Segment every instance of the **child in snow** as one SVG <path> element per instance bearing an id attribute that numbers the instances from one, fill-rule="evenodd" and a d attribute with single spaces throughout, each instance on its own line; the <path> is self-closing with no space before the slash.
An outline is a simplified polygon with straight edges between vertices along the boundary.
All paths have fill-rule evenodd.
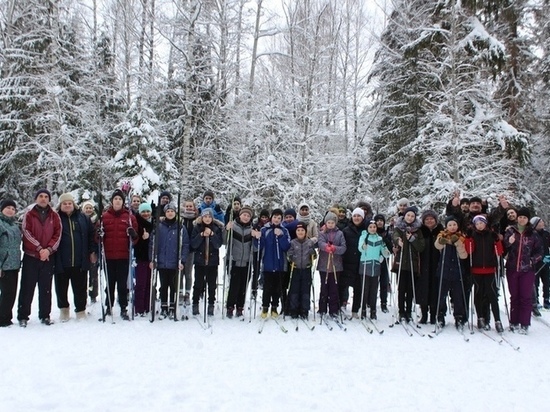
<path id="1" fill-rule="evenodd" d="M 464 269 L 463 260 L 468 257 L 464 242 L 465 238 L 459 230 L 459 222 L 457 218 L 453 216 L 449 216 L 446 220 L 446 228 L 438 236 L 435 242 L 435 246 L 441 253 L 437 270 L 437 274 L 439 278 L 439 288 L 440 292 L 437 305 L 438 313 L 438 322 L 444 327 L 444 316 L 447 310 L 446 301 L 447 295 L 449 292 L 453 303 L 455 323 L 457 329 L 462 330 L 467 319 L 465 309 L 463 278 Z"/>
<path id="2" fill-rule="evenodd" d="M 192 315 L 199 315 L 199 300 L 207 287 L 208 290 L 208 316 L 214 316 L 214 310 L 216 283 L 219 261 L 219 249 L 223 242 L 222 227 L 223 229 L 223 222 L 214 219 L 214 210 L 208 207 L 201 210 L 201 215 L 195 222 L 191 238 L 191 245 L 195 253 L 194 259 L 195 269 L 195 281 L 193 290 L 192 305 Z"/>
<path id="3" fill-rule="evenodd" d="M 324 221 L 325 226 L 323 231 L 319 232 L 318 244 L 319 248 L 319 258 L 318 265 L 321 281 L 321 291 L 319 301 L 319 313 L 322 315 L 326 313 L 328 308 L 329 314 L 333 317 L 337 316 L 340 309 L 338 287 L 338 278 L 343 270 L 343 263 L 342 256 L 346 250 L 346 242 L 343 234 L 337 226 L 338 218 L 334 213 L 330 212 L 326 214 Z"/>
<path id="4" fill-rule="evenodd" d="M 496 233 L 488 229 L 488 222 L 484 215 L 478 215 L 473 218 L 474 229 L 469 237 L 466 238 L 465 247 L 467 252 L 470 256 L 470 270 L 473 276 L 474 284 L 474 302 L 477 314 L 477 325 L 479 329 L 490 330 L 490 310 L 492 309 L 497 332 L 502 333 L 503 329 L 500 316 L 496 278 L 495 274 L 498 263 L 497 256 L 503 255 L 503 246 Z"/>
<path id="5" fill-rule="evenodd" d="M 381 270 L 381 263 L 391 255 L 383 239 L 377 232 L 378 227 L 375 220 L 371 220 L 366 231 L 364 230 L 361 234 L 358 245 L 358 249 L 361 253 L 360 262 L 361 262 L 360 273 L 362 285 L 361 308 L 361 317 L 366 318 L 366 306 L 370 306 L 370 318 L 374 320 L 377 319 L 376 312 L 376 305 L 378 288 Z M 353 318 L 358 318 L 357 309 L 352 314 Z"/>
<path id="6" fill-rule="evenodd" d="M 292 240 L 288 254 L 288 259 L 291 263 L 290 282 L 290 287 L 288 295 L 290 314 L 293 319 L 299 317 L 307 319 L 310 306 L 311 272 L 313 259 L 316 257 L 315 244 L 311 239 L 307 238 L 307 227 L 303 222 L 299 222 L 296 226 L 296 238 Z"/>

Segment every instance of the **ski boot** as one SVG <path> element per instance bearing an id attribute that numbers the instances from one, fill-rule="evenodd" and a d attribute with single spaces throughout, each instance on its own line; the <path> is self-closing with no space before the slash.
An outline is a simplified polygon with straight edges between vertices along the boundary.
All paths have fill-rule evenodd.
<path id="1" fill-rule="evenodd" d="M 371 310 L 370 313 L 370 319 L 373 320 L 377 320 L 377 315 L 375 310 Z"/>
<path id="2" fill-rule="evenodd" d="M 536 305 L 533 305 L 532 308 L 532 314 L 536 317 L 541 317 L 542 315 L 540 311 Z"/>
<path id="3" fill-rule="evenodd" d="M 477 328 L 480 330 L 485 330 L 486 326 L 485 319 L 483 318 L 478 318 L 477 323 Z"/>
<path id="4" fill-rule="evenodd" d="M 22 320 L 19 320 L 19 326 L 23 328 L 26 328 L 27 326 L 28 321 L 24 319 L 20 319 Z"/>
<path id="5" fill-rule="evenodd" d="M 192 307 L 192 315 L 195 316 L 200 314 L 199 309 L 199 305 L 197 304 L 193 304 Z"/>
<path id="6" fill-rule="evenodd" d="M 264 307 L 262 308 L 261 317 L 262 319 L 266 319 L 268 315 L 268 307 Z"/>
<path id="7" fill-rule="evenodd" d="M 505 332 L 501 321 L 495 321 L 495 328 L 498 334 Z"/>
<path id="8" fill-rule="evenodd" d="M 236 311 L 236 317 L 242 317 L 244 312 L 244 308 L 238 307 Z"/>
<path id="9" fill-rule="evenodd" d="M 127 309 L 122 309 L 120 315 L 122 319 L 123 320 L 128 321 L 130 320 Z"/>
<path id="10" fill-rule="evenodd" d="M 543 309 L 550 310 L 550 301 L 548 300 L 544 300 L 543 306 L 545 308 Z"/>
<path id="11" fill-rule="evenodd" d="M 383 313 L 388 313 L 389 311 L 387 305 L 387 303 L 382 303 L 381 305 L 381 309 Z"/>
<path id="12" fill-rule="evenodd" d="M 42 319 L 41 318 L 41 323 L 47 326 L 49 326 L 53 324 L 54 322 L 49 318 L 51 317 L 47 317 Z"/>
<path id="13" fill-rule="evenodd" d="M 207 310 L 207 315 L 210 316 L 214 316 L 214 306 L 213 304 L 209 304 Z"/>
<path id="14" fill-rule="evenodd" d="M 280 315 L 279 314 L 277 310 L 277 308 L 272 307 L 271 312 L 271 316 L 272 318 L 276 318 Z"/>
<path id="15" fill-rule="evenodd" d="M 233 318 L 233 308 L 227 308 L 226 313 L 226 317 L 229 319 Z"/>
<path id="16" fill-rule="evenodd" d="M 521 325 L 520 329 L 519 330 L 519 334 L 523 335 L 527 335 L 528 334 L 528 330 L 529 326 L 527 325 Z"/>

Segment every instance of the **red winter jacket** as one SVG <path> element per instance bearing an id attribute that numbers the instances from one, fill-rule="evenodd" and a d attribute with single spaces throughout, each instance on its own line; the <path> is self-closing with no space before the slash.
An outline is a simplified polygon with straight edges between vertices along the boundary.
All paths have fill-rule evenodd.
<path id="1" fill-rule="evenodd" d="M 35 206 L 25 214 L 22 222 L 23 242 L 23 249 L 24 253 L 35 258 L 40 258 L 39 253 L 40 250 L 46 248 L 50 250 L 50 254 L 53 254 L 59 246 L 62 227 L 59 215 L 52 209 L 48 206 L 47 216 L 44 222 L 41 221 L 39 213 L 36 208 L 39 206 Z"/>
<path id="2" fill-rule="evenodd" d="M 135 216 L 126 208 L 116 211 L 111 207 L 102 214 L 102 221 L 104 232 L 104 238 L 105 258 L 110 260 L 123 259 L 129 259 L 129 238 L 127 231 L 130 226 L 137 232 L 138 230 L 138 225 Z M 139 238 L 131 243 L 136 244 Z"/>

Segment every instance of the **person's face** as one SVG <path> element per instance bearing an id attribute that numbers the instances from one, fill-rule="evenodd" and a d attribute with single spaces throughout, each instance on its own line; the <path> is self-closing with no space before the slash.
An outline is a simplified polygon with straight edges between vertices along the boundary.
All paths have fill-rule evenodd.
<path id="1" fill-rule="evenodd" d="M 452 220 L 447 223 L 446 228 L 450 233 L 456 233 L 458 230 L 458 225 L 456 221 Z"/>
<path id="2" fill-rule="evenodd" d="M 268 222 L 269 221 L 269 217 L 264 215 L 265 216 L 260 216 L 260 221 L 264 224 Z"/>
<path id="3" fill-rule="evenodd" d="M 144 219 L 147 220 L 151 219 L 151 215 L 152 215 L 151 211 L 147 210 L 143 210 L 145 211 L 140 212 L 140 216 Z M 169 215 L 167 214 L 166 214 L 167 216 Z"/>
<path id="4" fill-rule="evenodd" d="M 354 214 L 353 216 L 352 214 L 352 221 L 354 225 L 359 226 L 361 225 L 363 221 L 363 217 L 362 216 L 358 214 Z"/>
<path id="5" fill-rule="evenodd" d="M 193 202 L 185 202 L 184 206 L 185 212 L 195 212 L 195 206 Z"/>
<path id="6" fill-rule="evenodd" d="M 427 228 L 432 229 L 436 226 L 437 222 L 435 218 L 432 216 L 426 216 L 424 220 L 424 224 Z"/>
<path id="7" fill-rule="evenodd" d="M 346 217 L 346 212 L 347 211 L 339 209 L 341 210 L 338 211 L 338 216 L 339 220 L 344 220 Z"/>
<path id="8" fill-rule="evenodd" d="M 245 224 L 249 223 L 251 220 L 251 216 L 247 213 L 241 213 L 239 217 L 240 221 Z"/>
<path id="9" fill-rule="evenodd" d="M 293 215 L 292 215 L 289 214 L 284 216 L 284 221 L 288 223 L 294 221 L 295 219 Z"/>
<path id="10" fill-rule="evenodd" d="M 3 214 L 8 217 L 12 217 L 15 216 L 16 212 L 16 211 L 15 207 L 14 207 L 10 205 L 10 206 L 5 207 L 2 211 Z"/>
<path id="11" fill-rule="evenodd" d="M 301 240 L 305 239 L 307 233 L 305 229 L 300 227 L 296 229 L 296 234 L 297 238 Z"/>
<path id="12" fill-rule="evenodd" d="M 469 211 L 472 212 L 481 212 L 482 208 L 482 206 L 480 202 L 474 201 L 475 202 L 470 202 L 469 207 Z"/>
<path id="13" fill-rule="evenodd" d="M 205 225 L 208 225 L 212 223 L 213 219 L 213 217 L 209 214 L 205 214 L 207 215 L 202 216 L 202 220 Z M 175 212 L 174 215 L 175 217 Z"/>
<path id="14" fill-rule="evenodd" d="M 528 224 L 529 220 L 526 216 L 517 216 L 517 220 L 518 224 L 522 226 L 526 226 Z"/>
<path id="15" fill-rule="evenodd" d="M 409 224 L 413 223 L 416 219 L 416 216 L 414 212 L 410 211 L 406 213 L 404 217 L 405 222 Z"/>
<path id="16" fill-rule="evenodd" d="M 537 230 L 541 230 L 545 228 L 545 222 L 541 219 L 535 228 Z"/>
<path id="17" fill-rule="evenodd" d="M 44 193 L 40 193 L 37 197 L 36 200 L 36 204 L 41 207 L 46 207 L 49 203 L 50 199 L 48 195 Z"/>
<path id="18" fill-rule="evenodd" d="M 305 216 L 309 214 L 309 207 L 305 206 L 303 206 L 303 207 L 299 209 L 301 210 L 299 212 L 301 216 Z"/>
<path id="19" fill-rule="evenodd" d="M 115 196 L 112 201 L 112 205 L 114 210 L 117 211 L 122 209 L 124 201 L 123 200 L 120 196 Z"/>
<path id="20" fill-rule="evenodd" d="M 205 196 L 203 200 L 206 205 L 210 205 L 213 201 L 213 198 L 210 196 Z"/>
<path id="21" fill-rule="evenodd" d="M 470 204 L 468 203 L 464 203 L 460 205 L 461 210 L 463 213 L 467 213 L 470 209 Z"/>
<path id="22" fill-rule="evenodd" d="M 275 225 L 279 225 L 280 224 L 282 220 L 282 216 L 280 215 L 273 215 L 271 218 L 271 223 Z"/>
<path id="23" fill-rule="evenodd" d="M 134 210 L 138 210 L 141 202 L 141 198 L 138 196 L 133 196 L 131 202 L 131 208 Z"/>
<path id="24" fill-rule="evenodd" d="M 476 230 L 481 231 L 485 230 L 486 226 L 485 222 L 481 221 L 482 220 L 477 220 L 475 224 L 475 226 Z"/>
<path id="25" fill-rule="evenodd" d="M 238 201 L 234 201 L 233 204 L 233 211 L 239 211 L 241 208 L 241 203 Z"/>
<path id="26" fill-rule="evenodd" d="M 368 233 L 371 234 L 375 234 L 377 231 L 377 227 L 376 223 L 370 223 L 368 227 Z"/>
<path id="27" fill-rule="evenodd" d="M 385 223 L 384 220 L 380 219 L 379 219 L 377 220 L 376 221 L 376 226 L 379 228 L 383 228 L 385 227 Z"/>
<path id="28" fill-rule="evenodd" d="M 84 213 L 88 216 L 92 216 L 94 212 L 94 209 L 92 205 L 88 204 L 83 208 Z"/>
<path id="29" fill-rule="evenodd" d="M 170 199 L 168 196 L 162 196 L 160 200 L 160 204 L 163 205 L 165 205 L 169 203 Z"/>
<path id="30" fill-rule="evenodd" d="M 408 207 L 408 203 L 402 202 L 403 203 L 398 203 L 398 208 L 399 212 L 403 213 L 406 208 Z"/>
<path id="31" fill-rule="evenodd" d="M 334 229 L 336 226 L 336 222 L 332 220 L 328 220 L 325 224 L 327 229 Z"/>
<path id="32" fill-rule="evenodd" d="M 515 210 L 512 209 L 507 211 L 507 219 L 510 221 L 516 221 L 517 217 L 517 214 Z"/>
<path id="33" fill-rule="evenodd" d="M 165 213 L 166 218 L 170 220 L 174 219 L 176 215 L 176 211 L 172 209 L 168 209 Z"/>
<path id="34" fill-rule="evenodd" d="M 74 210 L 74 203 L 71 201 L 63 201 L 60 206 L 60 210 L 65 213 L 67 214 L 71 214 Z"/>

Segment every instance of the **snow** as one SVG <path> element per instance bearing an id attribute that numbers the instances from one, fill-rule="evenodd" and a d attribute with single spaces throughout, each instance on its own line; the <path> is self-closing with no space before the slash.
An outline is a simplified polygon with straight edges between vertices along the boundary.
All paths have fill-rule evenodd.
<path id="1" fill-rule="evenodd" d="M 177 322 L 166 320 L 150 323 L 147 317 L 128 322 L 120 320 L 118 308 L 115 308 L 115 324 L 97 322 L 101 312 L 100 303 L 88 306 L 89 316 L 83 321 L 57 322 L 51 327 L 42 326 L 37 319 L 37 296 L 35 296 L 31 320 L 26 330 L 15 326 L 0 329 L 0 351 L 2 407 L 3 411 L 150 411 L 173 410 L 213 411 L 309 411 L 313 410 L 426 411 L 498 411 L 533 410 L 547 406 L 548 373 L 550 362 L 547 352 L 550 328 L 534 320 L 529 335 L 524 336 L 507 332 L 505 336 L 521 348 L 517 352 L 505 343 L 499 345 L 476 331 L 466 343 L 452 325 L 434 338 L 406 335 L 400 325 L 390 328 L 392 307 L 389 314 L 379 312 L 378 326 L 384 330 L 383 335 L 370 334 L 356 321 L 347 322 L 347 332 L 318 325 L 310 332 L 302 323 L 297 333 L 290 318 L 283 323 L 289 331 L 284 335 L 273 320 L 267 320 L 262 334 L 258 334 L 259 316 L 251 322 L 234 319 L 223 319 L 218 305 L 211 330 L 205 330 L 193 319 Z M 52 318 L 59 318 L 53 295 Z M 422 327 L 422 332 L 429 333 L 433 326 Z M 550 321 L 550 312 L 543 312 L 543 318 Z"/>

